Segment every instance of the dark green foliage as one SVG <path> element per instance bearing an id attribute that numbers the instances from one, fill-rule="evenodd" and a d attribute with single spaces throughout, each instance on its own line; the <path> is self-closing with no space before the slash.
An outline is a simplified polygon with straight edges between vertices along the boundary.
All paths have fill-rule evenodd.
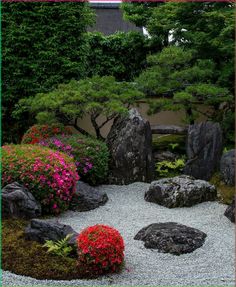
<path id="1" fill-rule="evenodd" d="M 126 33 L 122 32 L 118 32 L 112 35 L 105 36 L 100 33 L 87 33 L 88 43 L 90 48 L 89 53 L 87 60 L 87 74 L 89 77 L 94 75 L 98 75 L 102 76 L 106 75 L 110 75 L 114 76 L 117 80 L 122 81 L 124 80 L 127 81 L 131 80 L 140 73 L 146 62 L 146 55 L 148 51 L 146 44 L 145 37 L 137 32 L 130 32 Z"/>
<path id="2" fill-rule="evenodd" d="M 184 135 L 165 135 L 161 136 L 153 135 L 153 140 L 152 144 L 154 152 L 155 151 L 167 151 L 167 150 L 175 153 L 182 154 L 182 155 L 186 154 L 186 136 Z M 174 146 L 174 150 L 173 148 Z"/>
<path id="3" fill-rule="evenodd" d="M 97 138 L 102 139 L 100 131 L 105 124 L 121 114 L 126 114 L 130 106 L 140 99 L 144 97 L 143 93 L 138 90 L 135 83 L 121 82 L 117 82 L 114 77 L 110 76 L 99 77 L 98 75 L 93 77 L 78 81 L 73 80 L 66 84 L 59 85 L 58 88 L 48 93 L 41 93 L 31 98 L 21 100 L 21 101 L 18 107 L 18 113 L 20 113 L 26 109 L 37 116 L 36 117 L 39 123 L 44 124 L 51 124 L 57 122 L 67 125 L 71 125 L 81 133 L 89 135 L 79 125 L 79 121 L 84 115 L 86 112 L 90 116 L 91 122 L 96 132 Z M 102 123 L 98 123 L 98 117 L 102 115 L 105 117 Z"/>
<path id="4" fill-rule="evenodd" d="M 18 140 L 19 136 L 30 124 L 32 120 L 27 113 L 23 113 L 16 123 L 12 116 L 12 112 L 17 101 L 24 97 L 32 96 L 40 92 L 47 92 L 52 89 L 59 83 L 66 82 L 72 78 L 79 79 L 86 73 L 86 67 L 85 63 L 88 47 L 83 33 L 86 31 L 86 27 L 92 23 L 93 13 L 86 3 L 76 3 L 70 2 L 66 3 L 36 2 L 26 2 L 22 3 L 2 3 L 2 77 L 3 127 L 3 141 L 14 142 Z"/>

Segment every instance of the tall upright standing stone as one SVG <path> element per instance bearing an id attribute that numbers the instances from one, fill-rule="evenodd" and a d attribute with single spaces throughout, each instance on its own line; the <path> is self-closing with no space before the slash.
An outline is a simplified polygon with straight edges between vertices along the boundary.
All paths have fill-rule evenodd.
<path id="1" fill-rule="evenodd" d="M 203 122 L 199 124 L 190 125 L 188 130 L 187 147 L 187 152 L 188 160 L 184 169 L 184 173 L 192 176 L 198 179 L 209 180 L 212 176 L 215 171 L 219 166 L 219 164 L 222 152 L 222 131 L 220 127 L 219 123 L 207 122 Z"/>
<path id="2" fill-rule="evenodd" d="M 144 182 L 148 182 L 152 181 L 154 168 L 152 152 L 152 134 L 150 125 L 148 121 L 142 118 L 138 111 L 135 109 L 131 109 L 128 116 L 124 117 L 120 117 L 116 119 L 107 137 L 107 144 L 111 155 L 109 166 L 110 175 L 109 176 L 109 182 L 112 184 L 128 184 L 139 181 Z"/>

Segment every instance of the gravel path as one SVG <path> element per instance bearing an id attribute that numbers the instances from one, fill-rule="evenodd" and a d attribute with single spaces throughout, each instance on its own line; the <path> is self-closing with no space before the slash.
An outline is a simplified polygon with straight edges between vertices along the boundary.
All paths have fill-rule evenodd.
<path id="1" fill-rule="evenodd" d="M 126 186 L 114 186 L 116 185 L 99 186 L 108 194 L 109 200 L 106 205 L 95 210 L 88 212 L 79 213 L 70 211 L 60 216 L 60 222 L 71 225 L 78 233 L 82 228 L 99 223 L 110 225 L 118 229 L 122 235 L 125 241 L 125 247 L 126 269 L 120 274 L 105 276 L 95 280 L 52 281 L 48 280 L 41 281 L 27 277 L 15 275 L 8 272 L 3 272 L 3 286 L 87 286 L 112 285 L 141 286 L 141 285 L 158 286 L 234 286 L 234 225 L 223 214 L 225 210 L 226 206 L 215 202 L 208 202 L 196 205 L 190 208 L 181 208 L 169 209 L 153 203 L 149 203 L 144 200 L 144 194 L 149 185 L 145 183 L 136 183 Z M 179 256 L 175 256 L 170 254 L 162 254 L 157 251 L 144 248 L 142 241 L 136 241 L 132 239 L 140 229 L 152 223 L 159 222 L 166 222 L 172 221 L 187 225 L 199 229 L 208 235 L 204 245 L 192 253 Z"/>

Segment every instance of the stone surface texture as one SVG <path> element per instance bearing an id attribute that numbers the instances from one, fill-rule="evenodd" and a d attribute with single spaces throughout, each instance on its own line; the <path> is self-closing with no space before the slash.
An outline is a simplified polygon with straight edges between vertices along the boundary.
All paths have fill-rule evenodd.
<path id="1" fill-rule="evenodd" d="M 135 182 L 150 182 L 153 177 L 154 167 L 152 151 L 152 134 L 149 122 L 141 117 L 141 116 L 136 109 L 130 109 L 128 117 L 120 117 L 115 120 L 107 138 L 107 142 L 111 157 L 109 165 L 110 174 L 109 177 L 109 182 L 112 184 L 129 184 Z"/>
<path id="2" fill-rule="evenodd" d="M 202 202 L 215 200 L 217 193 L 215 186 L 210 184 L 203 180 L 196 180 L 192 177 L 186 175 L 182 175 L 171 178 L 166 178 L 155 181 L 152 182 L 149 188 L 146 192 L 144 197 L 146 201 L 156 203 L 169 208 L 180 207 L 189 207 Z"/>
<path id="3" fill-rule="evenodd" d="M 219 166 L 221 156 L 222 152 L 222 132 L 219 123 L 203 122 L 199 124 L 190 125 L 188 130 L 187 145 L 187 153 L 188 159 L 186 165 L 184 169 L 184 173 L 192 176 L 198 179 L 209 180 Z"/>
<path id="4" fill-rule="evenodd" d="M 70 203 L 70 210 L 79 211 L 83 212 L 84 211 L 89 211 L 99 207 L 103 205 L 108 201 L 108 197 L 106 193 L 93 187 L 92 187 L 86 183 L 80 181 L 79 180 L 76 186 L 76 191 Z"/>
<path id="5" fill-rule="evenodd" d="M 235 197 L 232 202 L 227 208 L 225 211 L 224 215 L 232 222 L 235 223 Z"/>
<path id="6" fill-rule="evenodd" d="M 41 214 L 41 206 L 36 200 L 32 194 L 22 185 L 16 182 L 6 185 L 2 190 L 2 218 L 16 218 L 29 219 L 39 217 Z"/>
<path id="7" fill-rule="evenodd" d="M 71 245 L 76 244 L 76 238 L 78 235 L 78 233 L 72 229 L 72 227 L 68 225 L 62 224 L 55 220 L 51 220 L 45 219 L 47 220 L 37 219 L 32 219 L 29 225 L 26 227 L 24 235 L 26 240 L 36 241 L 43 244 L 44 243 L 48 240 L 56 241 L 64 239 L 68 234 L 72 234 L 72 236 L 68 243 Z"/>
<path id="8" fill-rule="evenodd" d="M 220 170 L 223 180 L 227 185 L 231 185 L 234 186 L 235 184 L 235 150 L 233 149 L 223 154 L 221 158 L 220 165 Z"/>
<path id="9" fill-rule="evenodd" d="M 180 224 L 173 222 L 168 222 L 164 223 L 155 223 L 148 226 L 142 229 L 138 232 L 134 238 L 136 240 L 140 240 L 144 241 L 144 246 L 147 248 L 156 249 L 160 252 L 166 253 L 170 253 L 175 255 L 179 255 L 192 252 L 196 249 L 202 246 L 205 241 L 207 235 L 203 232 L 197 229 Z"/>

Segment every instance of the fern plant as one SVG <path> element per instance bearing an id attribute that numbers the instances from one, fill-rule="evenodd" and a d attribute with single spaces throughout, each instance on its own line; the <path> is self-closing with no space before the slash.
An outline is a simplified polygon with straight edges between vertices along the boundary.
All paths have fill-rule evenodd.
<path id="1" fill-rule="evenodd" d="M 166 161 L 157 162 L 156 165 L 156 170 L 159 177 L 172 177 L 177 175 L 181 173 L 185 164 L 185 158 L 180 158 L 173 161 Z"/>
<path id="2" fill-rule="evenodd" d="M 72 247 L 68 245 L 68 242 L 72 236 L 72 234 L 68 234 L 64 239 L 56 241 L 56 242 L 51 240 L 47 240 L 43 246 L 44 247 L 48 248 L 47 252 L 50 253 L 57 255 L 57 256 L 66 257 L 73 251 L 73 249 Z"/>

